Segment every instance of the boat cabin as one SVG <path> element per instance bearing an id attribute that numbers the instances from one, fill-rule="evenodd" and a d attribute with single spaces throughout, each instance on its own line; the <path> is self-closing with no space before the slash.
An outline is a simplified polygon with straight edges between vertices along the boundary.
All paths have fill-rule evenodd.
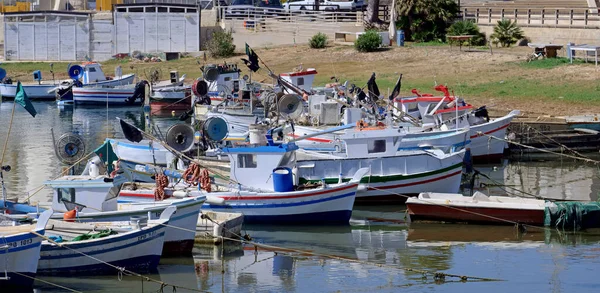
<path id="1" fill-rule="evenodd" d="M 240 80 L 240 70 L 236 64 L 224 64 L 222 65 L 207 65 L 204 70 L 214 69 L 213 73 L 214 72 L 218 72 L 218 76 L 216 77 L 215 82 L 209 82 L 209 95 L 217 96 L 223 91 L 227 90 L 229 92 L 225 94 L 236 93 L 239 89 L 244 87 L 244 80 Z M 211 76 L 211 78 L 215 78 L 215 76 Z M 207 77 L 205 75 L 205 80 Z"/>
<path id="2" fill-rule="evenodd" d="M 346 154 L 347 158 L 375 158 L 395 156 L 400 146 L 400 143 L 405 135 L 404 130 L 387 127 L 388 128 L 374 129 L 364 129 L 356 128 L 353 130 L 347 130 L 340 138 L 346 144 Z"/>
<path id="3" fill-rule="evenodd" d="M 313 87 L 314 80 L 317 73 L 316 69 L 312 68 L 307 68 L 309 69 L 297 72 L 291 72 L 279 74 L 282 79 L 291 83 L 297 87 L 302 89 L 307 92 L 311 92 Z"/>
<path id="4" fill-rule="evenodd" d="M 46 181 L 45 185 L 53 188 L 52 209 L 57 212 L 66 212 L 75 209 L 79 212 L 87 212 L 114 211 L 118 210 L 117 202 L 117 198 L 121 184 L 127 179 L 123 178 L 110 178 L 105 176 L 93 177 L 85 175 L 73 175 L 71 176 L 64 176 L 54 180 Z"/>
<path id="5" fill-rule="evenodd" d="M 100 64 L 96 62 L 86 62 L 81 65 L 84 70 L 83 79 L 82 83 L 87 84 L 104 81 L 108 80 L 103 71 Z"/>
<path id="6" fill-rule="evenodd" d="M 276 168 L 288 168 L 291 170 L 295 164 L 295 152 L 298 148 L 297 144 L 291 143 L 277 145 L 237 147 L 227 148 L 222 148 L 220 153 L 228 155 L 231 163 L 230 174 L 230 178 L 244 186 L 259 190 L 263 190 L 270 191 L 274 190 L 274 183 L 273 174 Z"/>

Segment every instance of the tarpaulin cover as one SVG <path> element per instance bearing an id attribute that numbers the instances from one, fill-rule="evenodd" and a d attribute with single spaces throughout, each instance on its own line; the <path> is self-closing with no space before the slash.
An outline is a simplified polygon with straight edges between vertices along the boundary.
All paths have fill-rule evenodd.
<path id="1" fill-rule="evenodd" d="M 553 202 L 555 203 L 545 207 L 545 226 L 551 226 L 563 229 L 564 230 L 572 230 L 576 231 L 591 228 L 600 228 L 600 202 Z"/>

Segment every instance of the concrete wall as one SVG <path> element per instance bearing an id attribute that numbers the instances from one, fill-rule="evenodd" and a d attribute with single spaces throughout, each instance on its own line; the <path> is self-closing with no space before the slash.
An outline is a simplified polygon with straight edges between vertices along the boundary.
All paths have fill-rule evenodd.
<path id="1" fill-rule="evenodd" d="M 594 29 L 579 29 L 557 28 L 547 28 L 525 27 L 521 27 L 524 32 L 525 36 L 535 43 L 542 43 L 565 44 L 569 42 L 577 44 L 598 44 L 600 40 L 600 30 Z M 493 26 L 480 26 L 480 30 L 488 37 L 493 33 Z"/>

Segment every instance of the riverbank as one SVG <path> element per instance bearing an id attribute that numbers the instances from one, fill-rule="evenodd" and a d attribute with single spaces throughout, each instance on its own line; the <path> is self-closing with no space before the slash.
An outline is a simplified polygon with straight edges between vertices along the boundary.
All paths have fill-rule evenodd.
<path id="1" fill-rule="evenodd" d="M 515 109 L 521 109 L 525 115 L 571 115 L 591 113 L 600 113 L 600 86 L 595 82 L 600 76 L 600 72 L 593 63 L 578 62 L 571 64 L 565 59 L 535 61 L 529 64 L 524 60 L 531 49 L 520 47 L 504 49 L 493 48 L 493 54 L 487 49 L 460 51 L 457 47 L 441 46 L 419 46 L 395 47 L 374 53 L 357 53 L 352 46 L 335 46 L 322 49 L 310 49 L 306 46 L 291 46 L 267 48 L 254 48 L 263 61 L 276 73 L 287 72 L 301 64 L 304 68 L 315 67 L 319 73 L 315 82 L 320 85 L 329 82 L 332 76 L 338 77 L 341 82 L 347 80 L 359 86 L 364 86 L 372 72 L 376 72 L 380 89 L 384 94 L 391 90 L 399 74 L 403 74 L 402 95 L 410 95 L 410 89 L 416 88 L 423 92 L 432 92 L 435 83 L 448 85 L 455 94 L 464 97 L 475 106 L 486 105 L 496 113 L 503 113 Z M 200 75 L 199 66 L 204 63 L 202 59 L 189 57 L 173 61 L 154 63 L 124 60 L 113 60 L 103 63 L 105 72 L 112 73 L 117 65 L 121 65 L 124 73 L 137 73 L 142 79 L 154 69 L 160 70 L 164 79 L 168 78 L 168 71 L 175 70 L 187 75 L 189 82 Z M 5 63 L 1 66 L 6 69 L 10 76 L 17 76 L 26 82 L 33 70 L 42 70 L 45 79 L 51 79 L 48 63 Z M 54 63 L 55 79 L 69 78 L 66 73 L 67 63 Z M 241 54 L 234 57 L 223 59 L 208 58 L 207 63 L 223 62 L 243 64 L 239 59 L 245 56 Z M 264 69 L 252 75 L 254 80 L 270 81 Z"/>

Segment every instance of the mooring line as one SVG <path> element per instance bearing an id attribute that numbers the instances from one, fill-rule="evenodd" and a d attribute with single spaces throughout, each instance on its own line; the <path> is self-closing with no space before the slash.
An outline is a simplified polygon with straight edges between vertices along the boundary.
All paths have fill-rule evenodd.
<path id="1" fill-rule="evenodd" d="M 583 158 L 588 158 L 588 157 L 583 155 L 575 150 L 570 148 L 563 144 L 548 136 L 537 129 L 534 128 L 527 124 L 524 123 L 522 124 L 527 125 L 528 129 L 528 130 L 532 130 L 536 132 L 540 135 L 553 142 L 565 149 Z"/>
<path id="2" fill-rule="evenodd" d="M 519 146 L 530 149 L 534 149 L 540 152 L 542 152 L 565 157 L 583 161 L 586 162 L 596 164 L 600 164 L 600 161 L 595 160 L 583 157 L 581 157 L 560 153 L 554 152 L 547 150 L 530 146 L 512 141 L 505 139 L 499 138 L 479 131 L 478 133 L 477 131 L 477 136 L 486 136 L 490 138 L 491 139 L 495 139 L 501 141 Z"/>
<path id="3" fill-rule="evenodd" d="M 80 291 L 63 286 L 58 284 L 54 283 L 38 278 L 29 276 L 29 275 L 24 274 L 17 272 L 12 272 L 12 273 L 25 277 L 47 284 L 54 286 L 58 288 L 66 290 L 71 292 L 82 293 L 84 292 Z"/>

